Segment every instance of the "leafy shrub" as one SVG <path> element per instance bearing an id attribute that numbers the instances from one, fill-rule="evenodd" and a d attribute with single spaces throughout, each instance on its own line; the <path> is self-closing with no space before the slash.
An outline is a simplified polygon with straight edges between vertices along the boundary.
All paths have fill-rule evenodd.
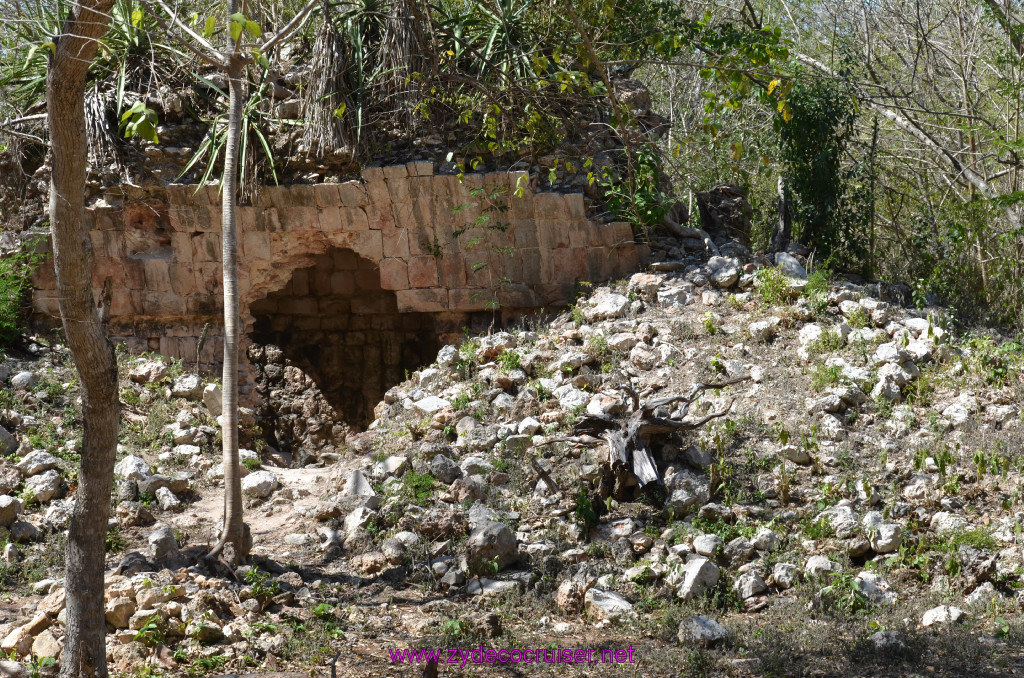
<path id="1" fill-rule="evenodd" d="M 36 242 L 29 243 L 20 251 L 0 258 L 0 345 L 9 345 L 23 332 L 22 320 L 24 316 L 26 298 L 31 288 L 31 276 L 44 259 L 44 255 L 36 251 Z"/>
<path id="2" fill-rule="evenodd" d="M 765 305 L 774 306 L 789 303 L 795 294 L 782 270 L 775 267 L 767 267 L 759 270 L 756 275 L 757 287 L 758 294 Z"/>
<path id="3" fill-rule="evenodd" d="M 839 383 L 842 373 L 841 367 L 837 365 L 827 365 L 819 363 L 812 378 L 812 384 L 815 390 L 819 391 Z"/>

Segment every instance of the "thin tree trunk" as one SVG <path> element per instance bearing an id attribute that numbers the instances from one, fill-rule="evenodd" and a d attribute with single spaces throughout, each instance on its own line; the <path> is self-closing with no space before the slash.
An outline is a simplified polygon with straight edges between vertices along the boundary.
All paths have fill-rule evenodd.
<path id="1" fill-rule="evenodd" d="M 98 308 L 92 292 L 92 262 L 90 237 L 83 227 L 84 197 L 88 163 L 84 101 L 86 74 L 97 49 L 97 42 L 106 32 L 113 0 L 99 0 L 72 5 L 47 74 L 47 111 L 53 161 L 49 208 L 59 302 L 65 334 L 81 381 L 83 436 L 80 476 L 68 536 L 66 558 L 66 628 L 61 670 L 62 677 L 107 677 L 105 645 L 104 592 L 105 543 L 119 424 L 117 368 L 113 347 L 106 334 L 105 312 Z"/>
<path id="2" fill-rule="evenodd" d="M 222 252 L 224 311 L 224 346 L 222 384 L 222 432 L 225 493 L 224 498 L 224 524 L 220 540 L 211 552 L 211 556 L 222 556 L 236 565 L 247 557 L 249 548 L 243 520 L 243 513 L 237 432 L 238 420 L 238 348 L 239 336 L 238 317 L 236 211 L 239 140 L 244 92 L 244 64 L 232 45 L 229 49 L 229 61 L 227 73 L 229 82 L 229 112 L 226 149 L 222 181 Z M 236 12 L 234 0 L 229 0 L 228 15 Z M 224 548 L 230 544 L 230 552 Z"/>
<path id="3" fill-rule="evenodd" d="M 790 243 L 792 227 L 792 218 L 784 179 L 780 174 L 777 184 L 777 222 L 776 227 L 772 235 L 769 252 L 773 253 L 786 250 Z"/>

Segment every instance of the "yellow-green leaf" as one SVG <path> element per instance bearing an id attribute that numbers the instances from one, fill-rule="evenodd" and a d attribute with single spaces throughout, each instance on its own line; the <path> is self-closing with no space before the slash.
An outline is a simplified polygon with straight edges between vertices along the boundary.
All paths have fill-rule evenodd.
<path id="1" fill-rule="evenodd" d="M 780 81 L 778 79 L 774 79 L 769 83 L 768 88 L 768 94 L 772 94 L 775 89 L 779 84 Z"/>
<path id="2" fill-rule="evenodd" d="M 205 19 L 205 22 L 203 32 L 203 37 L 207 38 L 213 35 L 216 25 L 216 17 L 210 16 Z"/>

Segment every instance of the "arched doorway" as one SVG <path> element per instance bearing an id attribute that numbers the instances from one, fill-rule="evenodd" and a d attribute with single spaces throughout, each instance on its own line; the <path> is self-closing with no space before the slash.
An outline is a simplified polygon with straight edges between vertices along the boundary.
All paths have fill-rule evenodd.
<path id="1" fill-rule="evenodd" d="M 362 430 L 374 419 L 374 408 L 390 387 L 402 381 L 407 373 L 433 361 L 441 345 L 436 316 L 428 313 L 398 313 L 395 293 L 382 289 L 378 265 L 348 249 L 333 248 L 315 257 L 313 266 L 295 270 L 286 286 L 251 304 L 250 311 L 255 320 L 250 337 L 256 349 L 257 388 L 273 412 L 276 443 L 285 448 L 300 442 L 326 443 L 346 428 Z M 324 400 L 331 411 L 325 413 Z"/>

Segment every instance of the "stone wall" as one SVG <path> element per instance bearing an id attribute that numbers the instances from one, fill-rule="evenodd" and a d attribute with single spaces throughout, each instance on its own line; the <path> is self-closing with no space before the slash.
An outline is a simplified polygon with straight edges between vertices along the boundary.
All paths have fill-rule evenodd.
<path id="1" fill-rule="evenodd" d="M 389 356 L 381 366 L 381 382 L 366 386 L 376 394 L 413 362 L 429 360 L 428 351 L 408 349 L 410 337 L 430 334 L 430 350 L 474 314 L 499 310 L 506 316 L 568 304 L 576 281 L 602 281 L 626 275 L 637 268 L 648 252 L 635 243 L 628 223 L 603 224 L 587 219 L 582 194 L 532 193 L 526 173 L 435 175 L 431 162 L 366 169 L 361 180 L 338 184 L 263 187 L 254 205 L 238 208 L 239 290 L 245 349 L 257 332 L 262 342 L 309 332 L 331 337 L 316 345 L 346 346 L 336 361 L 358 360 L 365 364 L 376 360 L 374 342 Z M 108 276 L 112 281 L 111 332 L 135 351 L 152 350 L 208 371 L 219 370 L 222 350 L 221 289 L 221 219 L 218 186 L 170 185 L 160 198 L 146 202 L 91 205 L 86 212 L 95 262 L 93 284 L 97 293 Z M 33 305 L 38 313 L 57 316 L 58 308 L 52 270 L 43 269 L 36 275 Z M 243 359 L 243 396 L 252 401 L 253 368 Z M 348 410 L 347 396 L 322 383 L 322 390 Z M 347 379 L 345 370 L 337 365 L 327 371 Z M 304 339 L 293 347 L 314 345 Z M 197 357 L 205 327 L 207 337 Z"/>

